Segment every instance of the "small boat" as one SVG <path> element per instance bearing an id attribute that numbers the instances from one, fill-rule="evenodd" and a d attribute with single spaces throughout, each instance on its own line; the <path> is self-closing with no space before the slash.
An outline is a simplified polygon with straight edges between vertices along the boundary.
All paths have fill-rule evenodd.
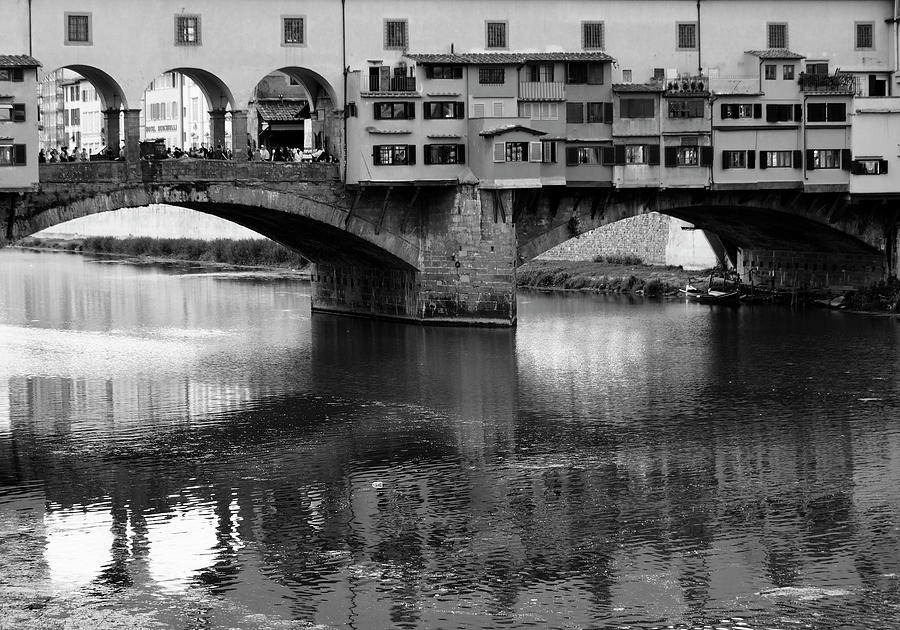
<path id="1" fill-rule="evenodd" d="M 702 291 L 689 284 L 685 288 L 679 290 L 686 298 L 700 303 L 709 304 L 719 304 L 736 305 L 740 303 L 740 291 L 721 291 L 710 289 Z"/>

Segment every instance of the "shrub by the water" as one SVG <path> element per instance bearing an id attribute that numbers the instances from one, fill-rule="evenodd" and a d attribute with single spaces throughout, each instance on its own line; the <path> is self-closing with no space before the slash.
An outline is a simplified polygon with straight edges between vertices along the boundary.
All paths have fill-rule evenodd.
<path id="1" fill-rule="evenodd" d="M 273 266 L 297 268 L 306 266 L 309 262 L 299 254 L 273 241 L 258 239 L 218 239 L 210 241 L 199 239 L 159 239 L 147 237 L 116 238 L 110 237 L 89 237 L 83 240 L 81 250 L 86 253 L 118 254 L 182 260 L 223 263 L 244 266 Z"/>
<path id="2" fill-rule="evenodd" d="M 600 263 L 605 263 L 623 265 L 642 265 L 643 263 L 642 259 L 638 257 L 629 255 L 604 255 L 600 254 L 593 258 L 593 262 Z"/>

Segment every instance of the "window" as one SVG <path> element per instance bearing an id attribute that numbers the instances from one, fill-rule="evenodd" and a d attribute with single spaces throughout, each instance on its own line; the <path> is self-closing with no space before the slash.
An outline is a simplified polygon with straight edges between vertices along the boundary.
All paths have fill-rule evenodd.
<path id="1" fill-rule="evenodd" d="M 577 147 L 576 152 L 575 165 L 597 165 L 601 164 L 602 150 L 601 146 L 585 146 L 581 147 Z"/>
<path id="2" fill-rule="evenodd" d="M 648 162 L 649 153 L 647 145 L 625 145 L 625 155 L 624 160 L 626 164 L 647 164 Z"/>
<path id="3" fill-rule="evenodd" d="M 629 84 L 632 83 L 632 70 L 628 69 L 623 69 L 622 74 L 623 79 L 623 83 Z"/>
<path id="4" fill-rule="evenodd" d="M 429 165 L 454 164 L 465 164 L 465 145 L 461 144 L 426 144 L 424 147 L 424 164 Z"/>
<path id="5" fill-rule="evenodd" d="M 566 102 L 566 120 L 567 124 L 580 124 L 584 122 L 584 103 L 572 102 Z"/>
<path id="6" fill-rule="evenodd" d="M 727 150 L 722 152 L 722 169 L 749 168 L 753 168 L 752 161 L 755 157 L 755 152 L 751 151 L 735 150 Z"/>
<path id="7" fill-rule="evenodd" d="M 701 99 L 685 99 L 678 98 L 674 99 L 668 99 L 668 118 L 702 118 L 704 114 L 705 101 Z"/>
<path id="8" fill-rule="evenodd" d="M 587 103 L 587 123 L 612 123 L 612 103 L 595 102 L 593 103 Z"/>
<path id="9" fill-rule="evenodd" d="M 507 48 L 507 22 L 503 21 L 486 21 L 486 48 L 503 49 Z"/>
<path id="10" fill-rule="evenodd" d="M 426 68 L 426 78 L 435 79 L 461 79 L 463 76 L 463 70 L 462 66 L 438 65 L 428 65 Z"/>
<path id="11" fill-rule="evenodd" d="M 493 101 L 492 104 L 492 116 L 496 118 L 503 117 L 503 101 Z"/>
<path id="12" fill-rule="evenodd" d="M 528 142 L 498 142 L 494 144 L 494 162 L 528 162 Z"/>
<path id="13" fill-rule="evenodd" d="M 90 27 L 91 21 L 91 13 L 65 13 L 66 29 L 64 44 L 69 45 L 91 45 L 91 31 Z"/>
<path id="14" fill-rule="evenodd" d="M 801 116 L 801 105 L 797 104 L 766 104 L 766 122 L 782 122 L 799 121 Z"/>
<path id="15" fill-rule="evenodd" d="M 775 80 L 777 77 L 777 66 L 774 64 L 767 64 L 764 66 L 765 78 L 767 80 Z"/>
<path id="16" fill-rule="evenodd" d="M 505 69 L 501 67 L 483 67 L 479 69 L 479 84 L 503 84 L 505 81 Z"/>
<path id="17" fill-rule="evenodd" d="M 81 122 L 80 109 L 72 109 L 71 111 L 70 124 L 73 126 L 80 126 Z"/>
<path id="18" fill-rule="evenodd" d="M 433 101 L 424 103 L 424 118 L 429 119 L 463 119 L 465 116 L 465 105 L 463 102 L 443 101 Z"/>
<path id="19" fill-rule="evenodd" d="M 654 99 L 646 98 L 622 98 L 620 101 L 620 118 L 655 118 L 655 108 Z"/>
<path id="20" fill-rule="evenodd" d="M 787 23 L 767 23 L 767 47 L 771 49 L 774 48 L 778 48 L 783 49 L 788 47 L 788 27 Z"/>
<path id="21" fill-rule="evenodd" d="M 415 145 L 375 145 L 373 148 L 373 163 L 376 165 L 415 165 Z"/>
<path id="22" fill-rule="evenodd" d="M 828 63 L 827 61 L 825 62 L 815 62 L 807 63 L 805 73 L 813 75 L 826 76 L 829 74 Z"/>
<path id="23" fill-rule="evenodd" d="M 399 119 L 415 119 L 415 102 L 374 102 L 374 117 L 376 120 Z"/>
<path id="24" fill-rule="evenodd" d="M 24 72 L 23 68 L 0 68 L 0 81 L 22 82 L 24 79 Z"/>
<path id="25" fill-rule="evenodd" d="M 525 67 L 525 77 L 532 82 L 549 83 L 554 82 L 554 66 L 551 64 L 530 64 Z"/>
<path id="26" fill-rule="evenodd" d="M 200 15 L 177 15 L 175 18 L 175 41 L 176 45 L 201 45 Z"/>
<path id="27" fill-rule="evenodd" d="M 289 46 L 300 46 L 305 44 L 305 20 L 303 16 L 282 16 L 282 45 Z"/>
<path id="28" fill-rule="evenodd" d="M 721 104 L 721 115 L 722 119 L 737 119 L 762 118 L 762 104 Z"/>
<path id="29" fill-rule="evenodd" d="M 791 168 L 793 165 L 793 151 L 788 150 L 784 151 L 761 151 L 761 157 L 760 162 L 763 168 Z"/>
<path id="30" fill-rule="evenodd" d="M 604 26 L 603 22 L 582 22 L 582 45 L 583 49 L 604 49 Z"/>
<path id="31" fill-rule="evenodd" d="M 0 166 L 7 166 L 26 165 L 26 145 L 22 144 L 13 144 L 9 145 L 0 145 Z"/>
<path id="32" fill-rule="evenodd" d="M 807 103 L 807 122 L 846 122 L 846 103 Z"/>
<path id="33" fill-rule="evenodd" d="M 793 80 L 795 77 L 795 66 L 792 64 L 784 64 L 783 67 L 783 80 Z"/>
<path id="34" fill-rule="evenodd" d="M 814 149 L 807 151 L 807 156 L 808 168 L 817 170 L 820 169 L 839 169 L 841 166 L 841 150 L 837 149 Z"/>
<path id="35" fill-rule="evenodd" d="M 557 143 L 554 141 L 541 141 L 541 161 L 544 163 L 557 163 Z"/>
<path id="36" fill-rule="evenodd" d="M 874 48 L 874 23 L 862 23 L 858 22 L 855 24 L 856 30 L 855 45 L 856 49 L 870 49 Z"/>
<path id="37" fill-rule="evenodd" d="M 559 104 L 554 102 L 520 102 L 518 107 L 519 117 L 529 118 L 532 120 L 559 120 Z"/>
<path id="38" fill-rule="evenodd" d="M 603 84 L 604 80 L 603 75 L 603 64 L 596 62 L 569 62 L 567 65 L 566 82 L 570 84 Z"/>
<path id="39" fill-rule="evenodd" d="M 860 175 L 879 175 L 888 173 L 888 164 L 887 160 L 881 159 L 858 159 L 851 162 L 851 174 Z"/>
<path id="40" fill-rule="evenodd" d="M 408 46 L 407 20 L 391 19 L 386 19 L 384 22 L 384 49 L 394 49 L 405 50 Z"/>
<path id="41" fill-rule="evenodd" d="M 676 26 L 676 48 L 680 50 L 692 50 L 697 48 L 697 24 L 693 22 L 689 23 L 678 23 Z"/>
<path id="42" fill-rule="evenodd" d="M 676 148 L 676 166 L 699 166 L 699 146 L 681 146 Z"/>

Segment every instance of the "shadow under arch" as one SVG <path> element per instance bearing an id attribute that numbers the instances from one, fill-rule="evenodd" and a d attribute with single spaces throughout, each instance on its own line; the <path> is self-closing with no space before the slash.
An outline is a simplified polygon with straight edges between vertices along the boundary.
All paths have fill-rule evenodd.
<path id="1" fill-rule="evenodd" d="M 235 109 L 235 101 L 232 92 L 222 80 L 211 72 L 202 69 L 189 67 L 176 67 L 161 72 L 160 75 L 169 72 L 176 72 L 188 77 L 198 86 L 206 98 L 211 109 Z"/>
<path id="2" fill-rule="evenodd" d="M 92 84 L 96 90 L 103 110 L 112 110 L 128 109 L 128 103 L 123 90 L 117 81 L 104 71 L 93 66 L 73 64 L 60 67 L 52 72 L 45 73 L 46 78 L 52 76 L 56 71 L 68 69 L 80 75 Z"/>
<path id="3" fill-rule="evenodd" d="M 301 84 L 306 91 L 309 97 L 312 109 L 317 109 L 320 105 L 320 99 L 328 98 L 333 108 L 339 106 L 335 89 L 322 75 L 308 68 L 296 66 L 285 66 L 275 70 L 292 78 Z"/>

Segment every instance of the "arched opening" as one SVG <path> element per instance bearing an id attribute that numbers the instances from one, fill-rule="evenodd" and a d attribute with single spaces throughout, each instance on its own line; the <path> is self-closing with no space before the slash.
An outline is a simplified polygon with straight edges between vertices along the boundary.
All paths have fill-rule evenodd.
<path id="1" fill-rule="evenodd" d="M 82 65 L 69 65 L 43 74 L 40 81 L 39 102 L 39 144 L 46 161 L 82 160 L 118 157 L 122 142 L 123 112 L 128 106 L 123 90 L 112 77 L 100 69 Z"/>
<path id="2" fill-rule="evenodd" d="M 299 150 L 298 159 L 324 161 L 339 160 L 343 150 L 343 125 L 334 89 L 321 75 L 307 68 L 291 66 L 277 69 L 262 78 L 256 86 L 248 108 L 248 138 L 251 149 L 265 147 L 270 154 L 277 148 L 298 150 L 290 152 L 294 157 Z"/>
<path id="3" fill-rule="evenodd" d="M 140 122 L 140 139 L 146 143 L 142 149 L 142 156 L 150 158 L 159 158 L 169 156 L 179 157 L 184 152 L 194 157 L 229 157 L 232 144 L 232 110 L 233 98 L 229 89 L 218 77 L 202 70 L 191 68 L 179 68 L 164 72 L 154 79 L 145 89 L 142 100 Z"/>

